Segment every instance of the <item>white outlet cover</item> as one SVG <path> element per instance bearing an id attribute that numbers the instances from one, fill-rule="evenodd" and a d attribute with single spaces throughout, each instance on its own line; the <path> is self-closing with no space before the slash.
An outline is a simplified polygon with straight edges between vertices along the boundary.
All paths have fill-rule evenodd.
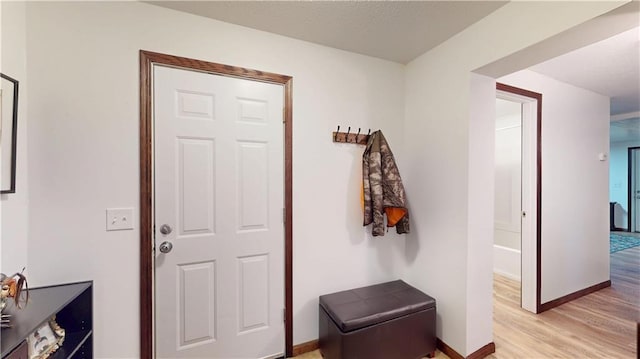
<path id="1" fill-rule="evenodd" d="M 133 208 L 107 208 L 106 211 L 106 231 L 126 230 L 130 230 L 134 229 L 134 213 Z"/>

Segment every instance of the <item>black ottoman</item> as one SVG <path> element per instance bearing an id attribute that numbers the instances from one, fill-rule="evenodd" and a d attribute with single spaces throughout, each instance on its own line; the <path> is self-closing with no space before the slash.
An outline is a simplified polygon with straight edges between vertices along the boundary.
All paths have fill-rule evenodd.
<path id="1" fill-rule="evenodd" d="M 319 296 L 319 344 L 321 353 L 325 359 L 391 359 L 411 359 L 434 356 L 436 347 L 435 325 L 436 319 L 436 302 L 433 298 L 400 280 Z"/>

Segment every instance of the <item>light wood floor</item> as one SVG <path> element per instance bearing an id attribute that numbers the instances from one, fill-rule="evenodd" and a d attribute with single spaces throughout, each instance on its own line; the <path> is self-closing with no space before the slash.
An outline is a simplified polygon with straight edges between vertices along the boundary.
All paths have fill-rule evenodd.
<path id="1" fill-rule="evenodd" d="M 520 283 L 498 276 L 494 276 L 494 341 L 496 345 L 496 353 L 489 358 L 636 358 L 636 324 L 640 319 L 640 246 L 611 254 L 611 274 L 612 286 L 601 290 L 537 315 L 525 311 L 519 308 Z"/>
<path id="2" fill-rule="evenodd" d="M 321 359 L 323 358 L 320 353 L 319 350 L 316 350 L 311 352 L 300 355 L 295 357 L 297 359 Z M 438 350 L 436 350 L 436 353 L 435 358 L 438 359 L 448 359 L 449 357 Z M 392 359 L 394 358 L 390 358 L 388 359 Z"/>
<path id="3" fill-rule="evenodd" d="M 500 276 L 494 276 L 494 341 L 496 345 L 496 352 L 488 358 L 636 358 L 636 324 L 640 319 L 640 246 L 611 254 L 611 274 L 612 286 L 601 290 L 537 315 L 527 312 L 520 308 L 520 283 Z M 321 359 L 321 354 L 317 350 L 297 357 L 307 359 Z M 438 351 L 436 358 L 448 358 L 444 354 Z"/>

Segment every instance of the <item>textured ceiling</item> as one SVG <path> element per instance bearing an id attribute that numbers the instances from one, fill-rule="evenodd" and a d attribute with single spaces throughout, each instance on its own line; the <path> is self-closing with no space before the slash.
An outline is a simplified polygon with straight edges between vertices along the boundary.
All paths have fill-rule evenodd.
<path id="1" fill-rule="evenodd" d="M 610 38 L 582 48 L 534 66 L 529 69 L 569 84 L 611 97 L 611 115 L 640 111 L 640 28 L 635 28 Z"/>
<path id="2" fill-rule="evenodd" d="M 146 1 L 151 4 L 323 45 L 405 64 L 438 45 L 507 3 L 507 1 Z M 639 28 L 631 30 L 534 66 L 530 69 L 564 82 L 611 97 L 611 115 L 640 111 L 640 40 Z M 632 121 L 619 121 L 611 126 L 612 141 L 619 141 L 640 136 L 640 124 L 636 118 Z"/>
<path id="3" fill-rule="evenodd" d="M 505 4 L 507 1 L 151 1 L 152 4 L 265 31 L 348 51 L 385 59 L 405 64 L 451 37 Z"/>

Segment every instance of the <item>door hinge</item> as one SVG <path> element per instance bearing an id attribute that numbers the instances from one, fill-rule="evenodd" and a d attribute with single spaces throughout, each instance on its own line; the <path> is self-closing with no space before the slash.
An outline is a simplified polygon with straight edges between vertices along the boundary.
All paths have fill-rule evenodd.
<path id="1" fill-rule="evenodd" d="M 286 123 L 286 109 L 287 108 L 283 107 L 282 114 L 282 123 Z"/>
<path id="2" fill-rule="evenodd" d="M 285 308 L 283 308 L 282 311 L 282 321 L 286 323 L 286 316 L 285 312 L 286 314 Z"/>
<path id="3" fill-rule="evenodd" d="M 283 208 L 283 217 L 282 219 L 284 224 L 286 224 L 286 210 L 287 209 Z"/>

